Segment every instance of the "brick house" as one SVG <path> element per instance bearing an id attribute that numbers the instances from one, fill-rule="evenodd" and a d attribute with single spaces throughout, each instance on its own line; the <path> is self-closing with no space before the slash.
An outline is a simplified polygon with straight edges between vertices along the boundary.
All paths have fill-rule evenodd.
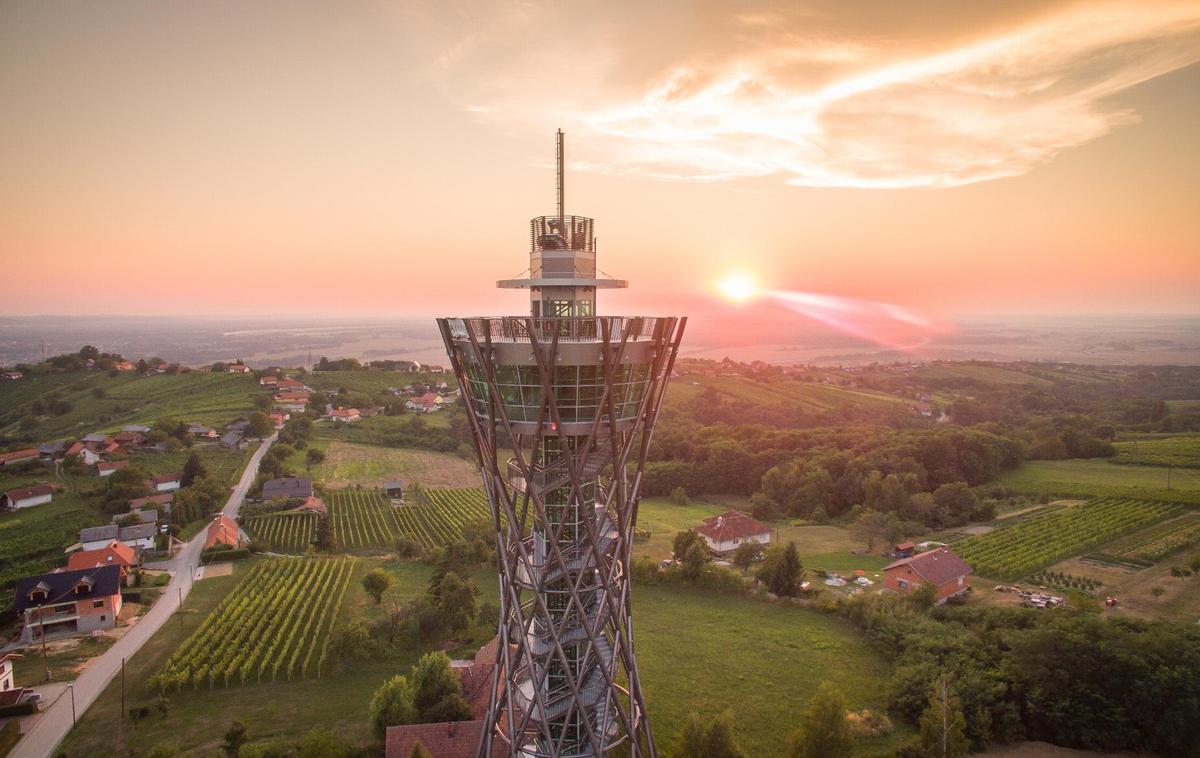
<path id="1" fill-rule="evenodd" d="M 236 522 L 222 512 L 216 516 L 207 528 L 204 549 L 211 549 L 219 545 L 225 545 L 236 549 L 244 546 L 248 541 Z"/>
<path id="2" fill-rule="evenodd" d="M 769 526 L 737 510 L 730 510 L 722 514 L 704 519 L 703 524 L 694 530 L 703 537 L 710 551 L 719 556 L 731 555 L 744 542 L 757 542 L 765 547 L 770 545 L 772 530 Z"/>
<path id="3" fill-rule="evenodd" d="M 132 570 L 136 564 L 136 551 L 124 543 L 113 539 L 109 544 L 99 549 L 78 551 L 72 554 L 68 559 L 67 570 L 82 570 L 111 565 L 119 566 L 122 580 L 127 586 L 132 580 Z"/>
<path id="4" fill-rule="evenodd" d="M 969 590 L 968 575 L 973 572 L 971 566 L 946 547 L 941 547 L 898 560 L 884 567 L 884 587 L 900 594 L 910 594 L 923 585 L 930 584 L 936 588 L 935 598 L 938 605 L 953 597 L 963 595 Z"/>
<path id="5" fill-rule="evenodd" d="M 21 634 L 22 641 L 27 644 L 42 640 L 43 629 L 46 635 L 86 633 L 115 627 L 122 605 L 120 590 L 121 571 L 119 566 L 110 565 L 97 568 L 64 571 L 19 579 L 15 588 L 14 609 L 24 622 Z"/>

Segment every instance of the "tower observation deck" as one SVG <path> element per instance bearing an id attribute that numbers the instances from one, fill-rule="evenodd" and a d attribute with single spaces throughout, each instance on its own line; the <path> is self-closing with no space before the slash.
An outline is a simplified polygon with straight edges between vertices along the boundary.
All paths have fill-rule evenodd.
<path id="1" fill-rule="evenodd" d="M 598 277 L 593 219 L 564 214 L 564 148 L 562 131 L 557 132 L 557 213 L 531 220 L 529 278 L 498 281 L 498 287 L 530 290 L 530 316 L 441 318 L 438 325 L 462 394 L 490 504 L 497 551 L 501 611 L 496 666 L 498 685 L 491 695 L 479 756 L 494 758 L 493 742 L 503 743 L 512 758 L 570 758 L 602 755 L 623 744 L 634 757 L 657 756 L 635 660 L 629 572 L 642 475 L 656 418 L 686 323 L 686 317 L 596 316 L 596 290 L 628 286 L 626 281 Z"/>

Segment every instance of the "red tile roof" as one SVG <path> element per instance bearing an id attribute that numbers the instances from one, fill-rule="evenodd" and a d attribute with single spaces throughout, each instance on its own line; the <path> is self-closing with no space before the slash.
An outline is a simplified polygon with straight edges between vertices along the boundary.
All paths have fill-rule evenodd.
<path id="1" fill-rule="evenodd" d="M 894 562 L 882 569 L 886 572 L 906 565 L 927 581 L 936 585 L 941 585 L 972 573 L 973 568 L 948 548 L 941 547 Z"/>
<path id="2" fill-rule="evenodd" d="M 0 453 L 0 466 L 12 462 L 37 458 L 39 454 L 36 449 L 26 449 L 4 453 Z"/>
<path id="3" fill-rule="evenodd" d="M 134 499 L 127 501 L 131 510 L 135 510 L 147 504 L 154 504 L 163 505 L 172 503 L 174 498 L 174 493 L 163 493 Z"/>
<path id="4" fill-rule="evenodd" d="M 116 461 L 102 461 L 97 463 L 97 471 L 114 471 L 125 467 L 129 464 L 129 460 L 118 460 Z"/>
<path id="5" fill-rule="evenodd" d="M 731 510 L 717 516 L 706 518 L 700 527 L 696 527 L 695 531 L 708 538 L 718 542 L 736 539 L 742 539 L 763 534 L 768 534 L 772 531 L 770 527 L 737 510 Z"/>
<path id="6" fill-rule="evenodd" d="M 5 492 L 4 495 L 12 502 L 54 493 L 55 489 L 54 485 L 47 484 L 37 485 L 24 488 L 16 489 Z"/>
<path id="7" fill-rule="evenodd" d="M 177 473 L 173 474 L 164 474 L 150 477 L 147 481 L 151 484 L 152 487 L 160 484 L 164 484 L 172 482 L 177 482 L 181 481 L 182 475 Z"/>
<path id="8" fill-rule="evenodd" d="M 68 561 L 67 570 L 84 569 L 107 565 L 118 565 L 127 568 L 133 565 L 135 558 L 135 552 L 131 547 L 117 540 L 114 540 L 103 548 L 81 551 L 72 554 Z"/>
<path id="9" fill-rule="evenodd" d="M 476 756 L 484 725 L 482 720 L 405 725 L 388 727 L 385 742 L 385 754 L 387 758 L 409 758 L 415 745 L 419 742 L 436 758 L 472 758 Z M 497 735 L 493 737 L 492 755 L 498 756 L 507 754 L 507 747 L 501 738 Z"/>
<path id="10" fill-rule="evenodd" d="M 232 519 L 222 513 L 215 518 L 208 528 L 204 548 L 208 549 L 220 544 L 230 545 L 235 548 L 240 547 L 241 541 L 238 524 Z"/>

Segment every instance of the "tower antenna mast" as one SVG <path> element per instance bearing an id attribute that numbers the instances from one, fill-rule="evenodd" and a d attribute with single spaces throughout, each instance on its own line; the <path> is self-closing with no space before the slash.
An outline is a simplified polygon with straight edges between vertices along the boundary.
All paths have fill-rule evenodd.
<path id="1" fill-rule="evenodd" d="M 565 174 L 564 169 L 565 159 L 564 132 L 559 128 L 556 135 L 556 181 L 557 203 L 557 216 L 561 230 L 565 222 Z"/>

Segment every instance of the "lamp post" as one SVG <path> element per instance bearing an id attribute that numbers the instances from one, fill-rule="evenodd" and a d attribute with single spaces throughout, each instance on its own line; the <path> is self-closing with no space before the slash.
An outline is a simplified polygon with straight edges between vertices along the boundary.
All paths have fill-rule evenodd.
<path id="1" fill-rule="evenodd" d="M 72 718 L 73 727 L 77 724 L 75 702 L 73 688 L 73 683 L 68 683 L 67 685 L 69 689 L 71 702 Z"/>

